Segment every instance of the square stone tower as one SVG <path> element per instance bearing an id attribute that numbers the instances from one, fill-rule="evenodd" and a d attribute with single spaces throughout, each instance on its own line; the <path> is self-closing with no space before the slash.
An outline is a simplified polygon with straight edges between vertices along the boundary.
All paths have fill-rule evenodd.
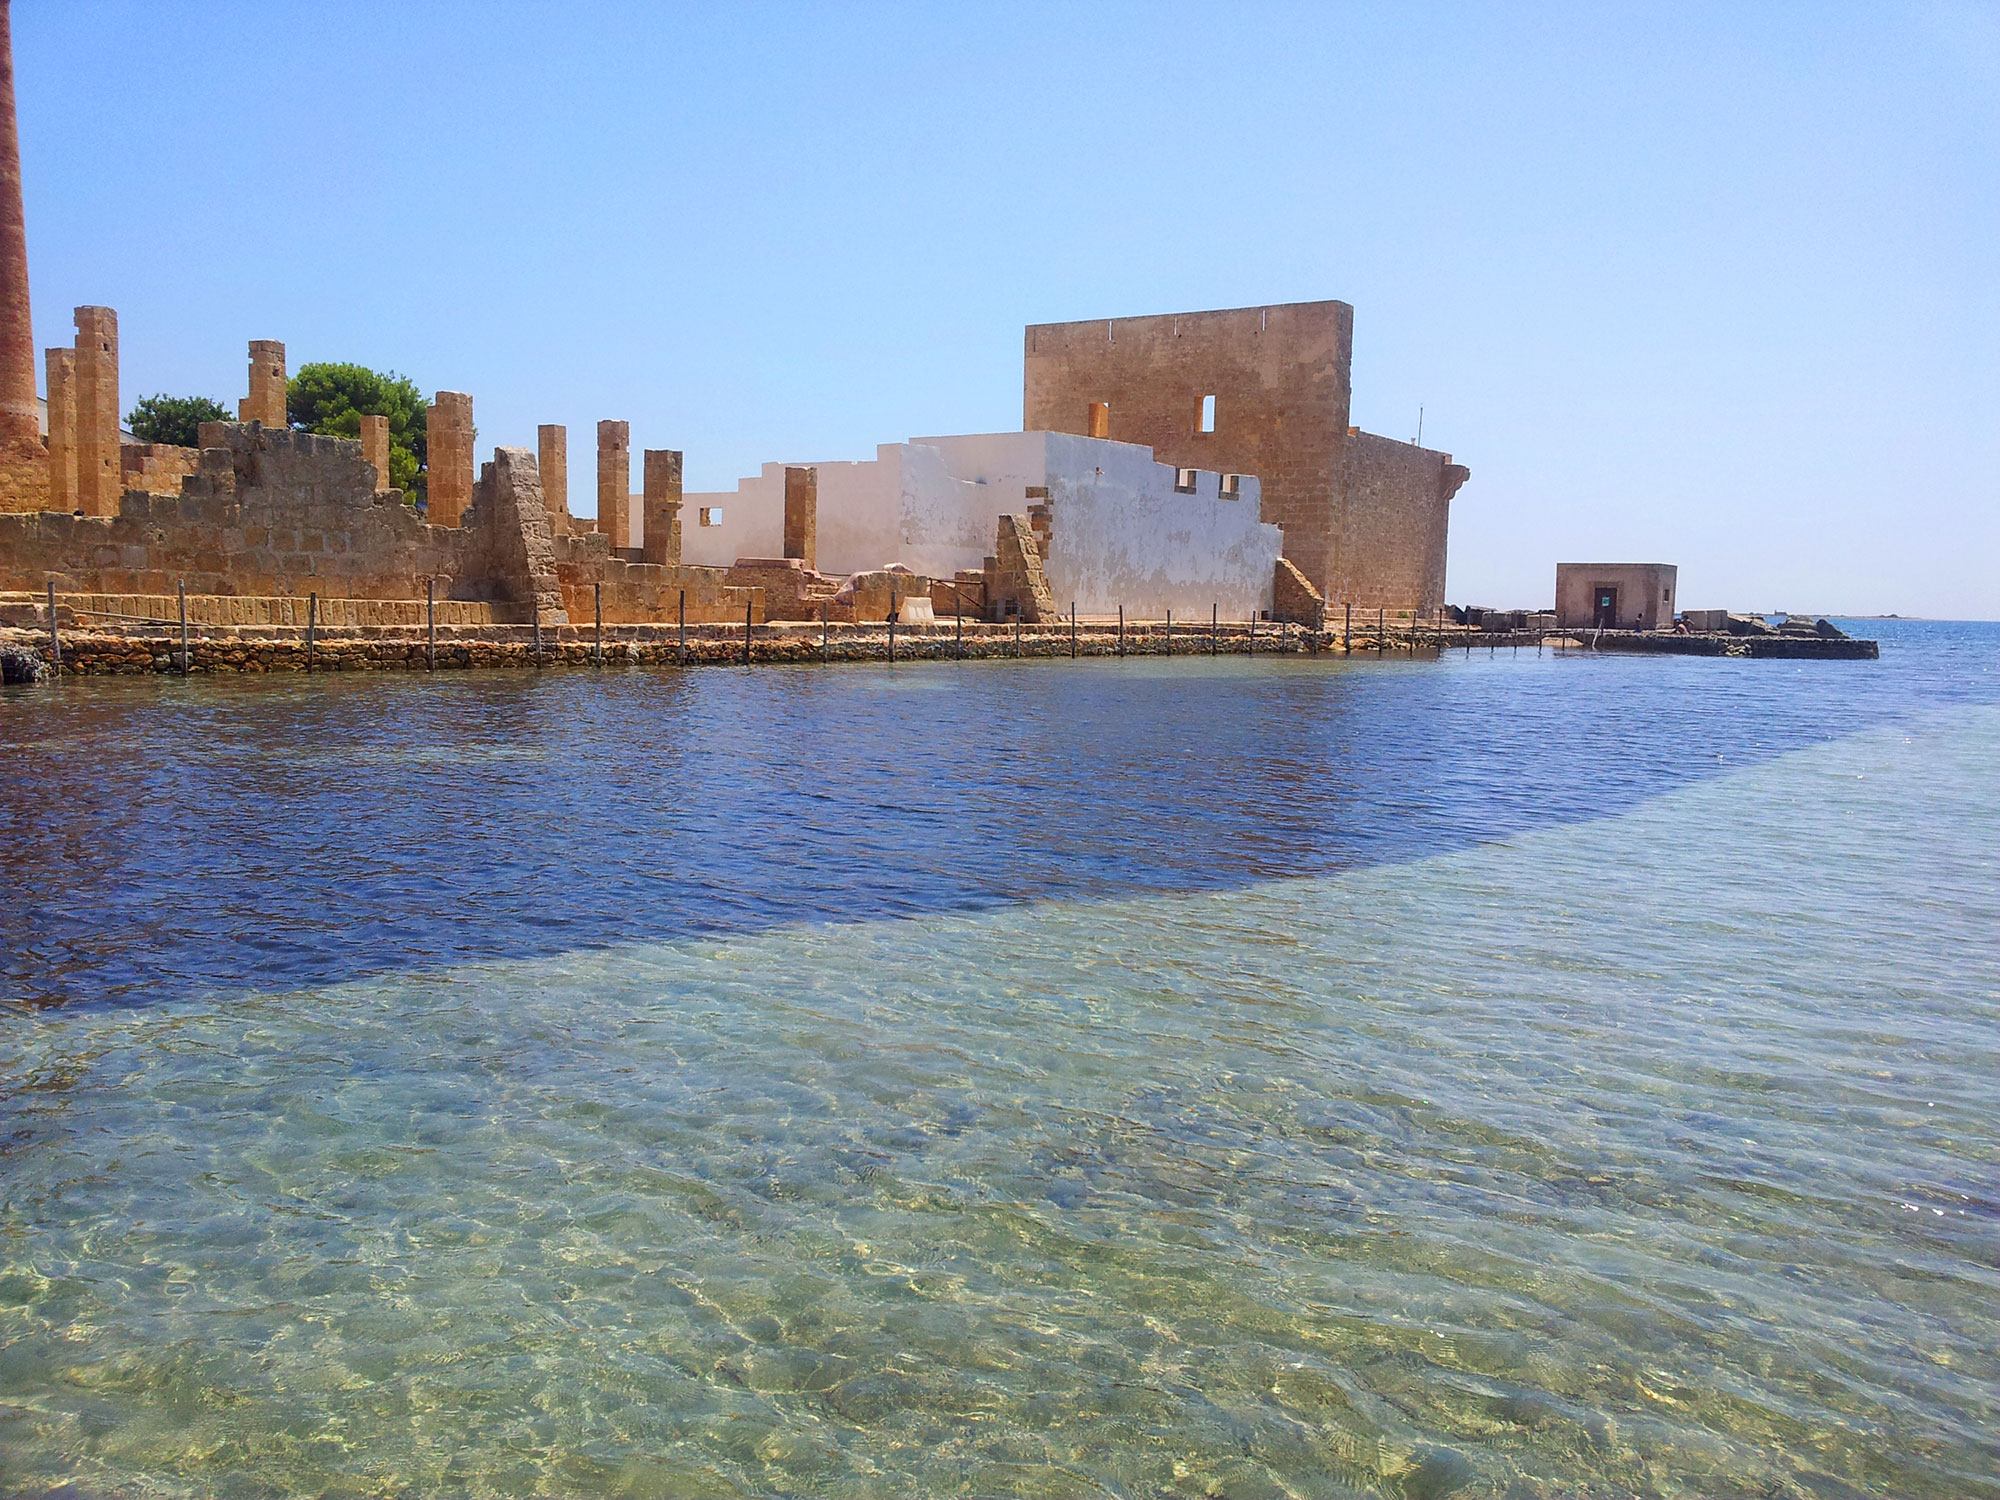
<path id="1" fill-rule="evenodd" d="M 1180 467 L 1254 474 L 1262 483 L 1262 518 L 1284 529 L 1284 553 L 1333 604 L 1431 610 L 1443 604 L 1447 503 L 1467 474 L 1444 454 L 1358 433 L 1349 427 L 1353 309 L 1342 301 L 1320 302 L 1028 326 L 1024 351 L 1024 428 L 1096 436 L 1150 446 L 1158 460 Z"/>

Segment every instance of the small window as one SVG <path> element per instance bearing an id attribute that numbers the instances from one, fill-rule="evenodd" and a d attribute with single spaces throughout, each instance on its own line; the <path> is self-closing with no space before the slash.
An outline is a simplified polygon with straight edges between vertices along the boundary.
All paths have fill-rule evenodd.
<path id="1" fill-rule="evenodd" d="M 1204 434 L 1212 434 L 1216 429 L 1216 395 L 1210 394 L 1202 397 L 1199 431 Z"/>
<path id="2" fill-rule="evenodd" d="M 1176 473 L 1175 489 L 1176 493 L 1191 494 L 1196 493 L 1196 482 L 1197 470 L 1190 468 L 1177 468 Z"/>
<path id="3" fill-rule="evenodd" d="M 703 527 L 713 527 L 722 525 L 723 512 L 721 507 L 701 507 L 698 511 L 699 525 Z"/>
<path id="4" fill-rule="evenodd" d="M 1241 486 L 1241 474 L 1223 474 L 1220 479 L 1219 488 L 1220 498 L 1234 500 L 1240 498 Z"/>

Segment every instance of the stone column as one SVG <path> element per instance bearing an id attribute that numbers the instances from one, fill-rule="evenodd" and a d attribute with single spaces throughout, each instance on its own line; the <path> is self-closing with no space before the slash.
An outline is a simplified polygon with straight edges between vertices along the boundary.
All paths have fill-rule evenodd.
<path id="1" fill-rule="evenodd" d="M 597 530 L 610 536 L 613 550 L 630 546 L 629 504 L 630 489 L 629 422 L 607 420 L 598 422 L 597 491 Z"/>
<path id="2" fill-rule="evenodd" d="M 680 566 L 682 540 L 680 514 L 683 492 L 683 454 L 673 450 L 646 450 L 643 455 L 644 559 L 646 563 Z"/>
<path id="3" fill-rule="evenodd" d="M 75 351 L 67 348 L 51 348 L 46 351 L 46 379 L 48 398 L 48 452 L 50 468 L 50 509 L 65 512 L 75 510 L 77 500 Z"/>
<path id="4" fill-rule="evenodd" d="M 550 514 L 557 535 L 568 534 L 568 495 L 566 445 L 566 427 L 555 424 L 543 424 L 538 427 L 538 466 L 543 489 L 545 507 Z"/>
<path id="5" fill-rule="evenodd" d="M 474 428 L 471 396 L 463 392 L 437 391 L 427 414 L 427 514 L 430 524 L 457 527 L 471 499 L 474 476 Z"/>
<path id="6" fill-rule="evenodd" d="M 119 426 L 119 368 L 117 318 L 113 309 L 86 305 L 73 311 L 77 332 L 74 352 L 76 403 L 76 506 L 90 516 L 115 514 L 123 487 Z"/>
<path id="7" fill-rule="evenodd" d="M 27 249 L 19 152 L 9 2 L 0 0 L 0 445 L 40 443 L 28 277 Z"/>
<path id="8" fill-rule="evenodd" d="M 788 559 L 801 559 L 807 569 L 816 569 L 816 528 L 817 470 L 813 467 L 787 466 L 784 473 L 783 532 L 783 556 Z"/>
<path id="9" fill-rule="evenodd" d="M 376 489 L 378 493 L 392 487 L 390 460 L 391 449 L 389 420 L 386 415 L 363 414 L 360 419 L 360 434 L 365 458 L 377 470 Z"/>
<path id="10" fill-rule="evenodd" d="M 1091 438 L 1108 439 L 1110 435 L 1110 408 L 1108 402 L 1093 402 L 1089 403 L 1087 433 Z"/>
<path id="11" fill-rule="evenodd" d="M 248 395 L 239 402 L 239 420 L 245 422 L 258 421 L 268 428 L 280 429 L 288 427 L 286 355 L 284 343 L 268 340 L 254 340 L 249 343 Z"/>

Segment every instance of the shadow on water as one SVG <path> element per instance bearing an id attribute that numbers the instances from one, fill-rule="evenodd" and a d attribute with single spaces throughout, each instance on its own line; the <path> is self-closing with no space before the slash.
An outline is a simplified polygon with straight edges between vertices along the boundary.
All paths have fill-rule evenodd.
<path id="1" fill-rule="evenodd" d="M 13 875 L 0 902 L 7 938 L 0 992 L 17 1003 L 138 1002 L 221 989 L 285 989 L 474 959 L 532 956 L 622 941 L 1159 890 L 1203 890 L 1411 859 L 1618 811 L 1675 786 L 1935 705 L 1994 699 L 2000 626 L 1886 625 L 1880 663 L 1747 662 L 1479 652 L 1434 661 L 1342 659 L 929 664 L 882 667 L 83 681 L 0 694 L 0 813 Z"/>

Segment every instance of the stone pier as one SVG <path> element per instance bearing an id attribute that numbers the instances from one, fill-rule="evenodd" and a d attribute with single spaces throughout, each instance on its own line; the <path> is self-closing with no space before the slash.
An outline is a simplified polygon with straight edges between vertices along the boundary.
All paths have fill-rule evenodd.
<path id="1" fill-rule="evenodd" d="M 782 539 L 783 557 L 802 561 L 805 568 L 816 571 L 816 549 L 817 469 L 809 466 L 787 466 L 784 472 Z"/>
<path id="2" fill-rule="evenodd" d="M 73 311 L 77 332 L 74 352 L 76 401 L 76 507 L 89 516 L 115 515 L 123 487 L 119 418 L 119 365 L 117 313 L 108 307 L 83 306 Z"/>
<path id="3" fill-rule="evenodd" d="M 375 467 L 377 475 L 376 488 L 378 492 L 392 488 L 390 459 L 391 447 L 388 416 L 364 414 L 360 419 L 360 435 L 365 459 Z"/>
<path id="4" fill-rule="evenodd" d="M 432 525 L 457 527 L 471 499 L 474 479 L 474 433 L 472 397 L 463 392 L 437 391 L 427 416 L 427 518 Z"/>
<path id="5" fill-rule="evenodd" d="M 76 401 L 76 352 L 69 348 L 51 348 L 46 351 L 46 375 L 48 407 L 49 509 L 59 511 L 73 511 L 77 504 Z"/>
<path id="6" fill-rule="evenodd" d="M 644 559 L 646 563 L 677 567 L 681 564 L 681 507 L 683 491 L 683 454 L 673 450 L 646 450 L 643 455 Z"/>
<path id="7" fill-rule="evenodd" d="M 597 486 L 597 531 L 610 537 L 610 545 L 614 551 L 630 547 L 630 479 L 629 422 L 605 420 L 598 423 Z"/>
<path id="8" fill-rule="evenodd" d="M 248 395 L 239 400 L 239 421 L 260 421 L 267 427 L 275 429 L 288 427 L 286 350 L 282 342 L 267 340 L 251 340 L 248 346 Z"/>

